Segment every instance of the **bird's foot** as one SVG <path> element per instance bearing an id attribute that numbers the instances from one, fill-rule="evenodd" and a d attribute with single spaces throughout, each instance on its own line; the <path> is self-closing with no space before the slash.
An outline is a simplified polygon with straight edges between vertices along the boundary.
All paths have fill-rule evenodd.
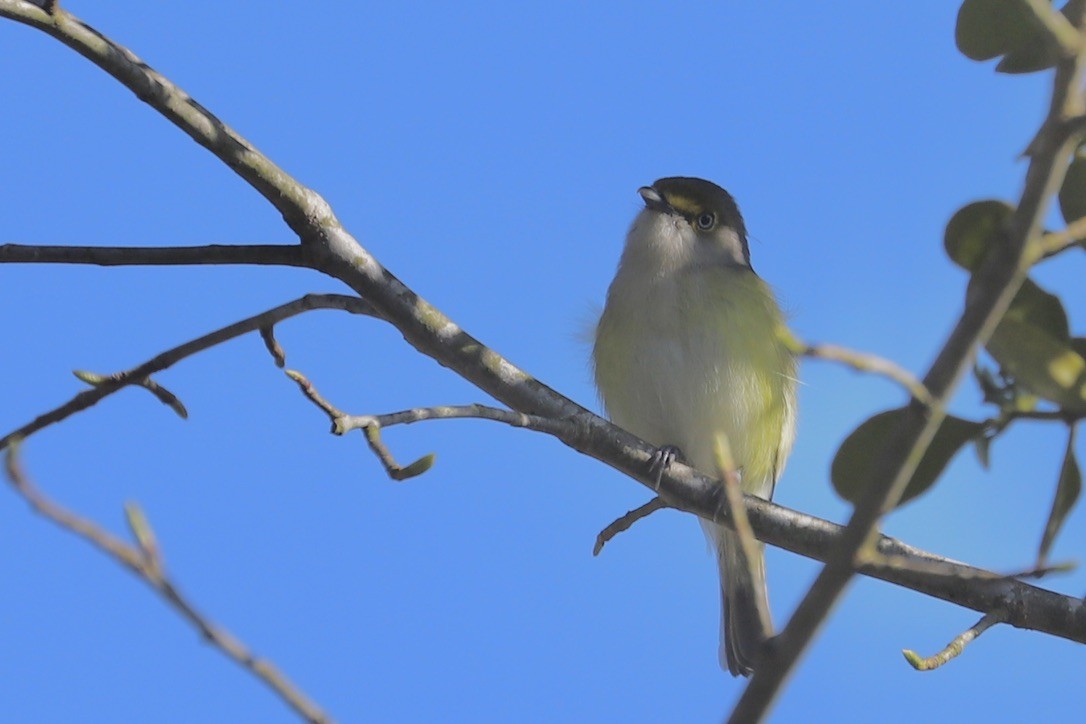
<path id="1" fill-rule="evenodd" d="M 676 461 L 685 462 L 681 449 L 673 445 L 665 445 L 658 448 L 651 461 L 649 471 L 653 478 L 654 484 L 654 489 L 658 491 L 660 486 L 661 480 L 664 473 L 671 464 Z"/>

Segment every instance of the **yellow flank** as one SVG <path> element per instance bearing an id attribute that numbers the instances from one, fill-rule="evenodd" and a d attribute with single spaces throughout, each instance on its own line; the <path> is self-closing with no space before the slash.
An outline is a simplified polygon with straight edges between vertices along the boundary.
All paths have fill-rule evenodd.
<path id="1" fill-rule="evenodd" d="M 685 270 L 674 277 L 644 290 L 644 294 L 612 297 L 598 328 L 596 380 L 606 399 L 609 412 L 617 424 L 657 445 L 678 445 L 691 463 L 708 474 L 716 474 L 713 448 L 718 432 L 727 436 L 746 491 L 768 496 L 790 449 L 793 435 L 795 360 L 776 333 L 783 320 L 769 286 L 749 269 L 724 266 Z M 693 362 L 708 365 L 705 370 L 689 369 Z M 685 378 L 676 379 L 675 370 L 686 371 Z"/>

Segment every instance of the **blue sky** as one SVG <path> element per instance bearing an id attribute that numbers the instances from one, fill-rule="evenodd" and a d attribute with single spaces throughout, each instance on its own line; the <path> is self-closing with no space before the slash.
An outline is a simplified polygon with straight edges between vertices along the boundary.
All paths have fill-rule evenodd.
<path id="1" fill-rule="evenodd" d="M 960 312 L 966 278 L 942 253 L 942 229 L 957 207 L 977 198 L 1017 198 L 1025 167 L 1019 156 L 1044 114 L 1049 76 L 1006 77 L 961 56 L 952 44 L 956 3 L 552 3 L 447 5 L 434 3 L 153 3 L 127 7 L 72 1 L 64 5 L 166 75 L 332 204 L 342 221 L 390 270 L 469 331 L 566 396 L 595 407 L 582 334 L 601 304 L 643 185 L 665 175 L 704 175 L 731 190 L 746 216 L 755 268 L 777 289 L 801 337 L 865 348 L 922 373 Z M 649 497 L 645 488 L 543 436 L 476 421 L 427 423 L 388 431 L 385 439 L 402 462 L 435 451 L 434 470 L 410 483 L 389 482 L 359 437 L 330 437 L 327 422 L 275 368 L 254 335 L 193 358 L 159 377 L 190 409 L 183 423 L 140 390 L 128 390 L 26 443 L 26 470 L 51 495 L 122 533 L 124 501 L 139 500 L 155 528 L 174 579 L 205 613 L 277 663 L 339 720 L 718 721 L 743 690 L 716 666 L 718 598 L 715 569 L 695 521 L 672 510 L 654 515 L 591 557 L 597 530 Z M 294 241 L 274 210 L 223 165 L 80 56 L 30 28 L 0 21 L 3 177 L 0 242 L 160 246 Z M 289 712 L 260 685 L 208 646 L 129 573 L 0 494 L 1 631 L 0 707 L 12 721 L 293 721 Z M 771 720 L 910 721 L 929 716 L 1003 721 L 1055 719 L 1080 702 L 1082 647 L 1029 632 L 996 627 L 944 670 L 918 675 L 902 661 L 900 648 L 935 652 L 979 615 L 880 582 L 857 580 L 800 666 Z M 344 291 L 336 282 L 305 270 L 215 267 L 126 269 L 0 265 L 6 346 L 0 357 L 0 429 L 11 430 L 80 390 L 70 370 L 120 371 L 173 345 L 311 291 Z M 1040 538 L 1065 442 L 1061 428 L 1023 424 L 996 445 L 989 473 L 965 450 L 935 490 L 892 516 L 884 529 L 920 547 L 1001 571 L 1029 566 Z M 302 371 L 337 405 L 356 414 L 489 400 L 377 322 L 323 310 L 280 325 L 289 365 Z M 777 494 L 783 504 L 841 522 L 849 512 L 828 484 L 829 463 L 838 444 L 867 415 L 904 402 L 899 389 L 824 363 L 803 364 L 799 440 Z M 812 562 L 771 550 L 770 583 L 775 620 L 783 622 L 818 571 Z M 1043 266 L 1034 278 L 1065 297 L 1074 333 L 1084 333 L 1081 253 Z M 1078 558 L 1086 542 L 1082 512 L 1074 511 L 1052 557 Z M 979 393 L 966 384 L 953 410 L 980 418 Z M 1047 582 L 1065 593 L 1083 594 L 1082 572 Z"/>

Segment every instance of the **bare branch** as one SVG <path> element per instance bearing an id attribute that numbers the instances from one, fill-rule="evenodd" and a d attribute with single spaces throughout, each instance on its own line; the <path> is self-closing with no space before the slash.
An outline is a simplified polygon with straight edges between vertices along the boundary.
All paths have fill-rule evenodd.
<path id="1" fill-rule="evenodd" d="M 183 419 L 188 419 L 187 409 L 178 397 L 149 377 L 139 380 L 133 380 L 130 384 L 147 390 L 161 402 L 169 407 Z M 72 374 L 85 383 L 95 387 L 114 379 L 113 375 L 108 376 L 81 370 L 75 370 Z"/>
<path id="2" fill-rule="evenodd" d="M 655 497 L 641 506 L 628 512 L 604 528 L 598 535 L 593 550 L 593 556 L 598 556 L 605 544 L 609 542 L 617 535 L 627 530 L 638 521 L 659 510 L 669 507 L 660 497 Z"/>
<path id="3" fill-rule="evenodd" d="M 810 344 L 799 342 L 795 354 L 806 357 L 842 363 L 858 371 L 870 373 L 885 377 L 899 384 L 914 398 L 925 405 L 932 404 L 932 396 L 923 383 L 912 374 L 892 361 L 872 354 L 861 352 L 830 344 Z"/>
<path id="4" fill-rule="evenodd" d="M 286 361 L 285 352 L 274 336 L 274 326 L 270 325 L 259 329 L 260 335 L 267 349 L 272 356 L 277 367 L 281 368 L 285 367 Z"/>
<path id="5" fill-rule="evenodd" d="M 1086 602 L 1029 585 L 1011 578 L 930 553 L 885 536 L 879 536 L 870 555 L 865 556 L 858 565 L 858 572 L 984 613 L 999 610 L 1008 610 L 1007 623 L 1086 643 Z M 552 420 L 480 405 L 422 408 L 381 415 L 348 415 L 318 394 L 303 375 L 295 379 L 306 395 L 332 420 L 334 433 L 343 435 L 353 429 L 409 424 L 429 419 L 487 419 L 559 436 L 576 436 L 576 421 Z M 779 505 L 749 494 L 742 499 L 753 531 L 764 542 L 816 560 L 827 561 L 844 534 L 844 527 Z M 730 508 L 723 499 L 724 489 L 718 482 L 677 461 L 671 462 L 660 476 L 669 492 L 632 511 L 608 526 L 597 538 L 596 551 L 611 538 L 653 512 L 666 507 L 673 507 L 731 527 Z M 638 480 L 651 487 L 658 450 L 632 437 L 635 445 L 625 453 L 641 461 Z M 684 495 L 668 499 L 671 490 L 696 490 L 699 496 L 692 502 Z M 714 513 L 706 514 L 704 506 L 714 506 Z"/>
<path id="6" fill-rule="evenodd" d="M 323 711 L 294 684 L 269 660 L 258 657 L 230 632 L 212 623 L 182 594 L 166 573 L 159 548 L 150 525 L 140 509 L 132 503 L 126 507 L 126 516 L 137 543 L 135 547 L 114 536 L 89 519 L 84 518 L 49 499 L 32 484 L 22 469 L 17 458 L 18 444 L 13 444 L 7 449 L 6 460 L 7 477 L 12 487 L 37 513 L 63 529 L 74 534 L 126 567 L 152 589 L 198 631 L 202 637 L 228 657 L 257 677 L 308 722 L 330 722 Z"/>
<path id="7" fill-rule="evenodd" d="M 464 377 L 514 410 L 551 421 L 560 440 L 655 489 L 670 505 L 728 525 L 728 517 L 721 509 L 723 486 L 682 464 L 671 465 L 658 481 L 649 472 L 656 448 L 613 426 L 544 385 L 462 330 L 450 319 L 405 286 L 344 230 L 325 200 L 290 177 L 190 97 L 131 53 L 59 8 L 52 17 L 21 0 L 0 0 L 0 14 L 41 29 L 95 62 L 219 158 L 270 201 L 299 236 L 317 268 L 347 284 L 370 304 L 374 314 L 394 324 L 412 346 Z M 1022 201 L 1013 218 L 1009 248 L 991 256 L 977 275 L 978 292 L 924 382 L 934 401 L 930 409 L 915 404 L 885 458 L 889 464 L 870 485 L 871 495 L 859 508 L 848 531 L 750 496 L 744 500 L 753 527 L 763 541 L 829 562 L 812 591 L 778 641 L 778 664 L 760 668 L 740 707 L 760 698 L 751 720 L 759 717 L 853 572 L 858 550 L 871 542 L 873 526 L 889 502 L 898 497 L 919 458 L 945 414 L 942 406 L 964 371 L 979 341 L 988 335 L 1021 282 L 1023 249 L 1038 233 L 1043 203 L 1058 183 L 1055 159 L 1064 158 L 1072 144 L 1072 80 L 1079 78 L 1079 68 L 1064 63 L 1058 71 L 1050 131 L 1039 136 Z M 882 578 L 902 574 L 910 587 L 985 612 L 1012 605 L 1007 622 L 1078 640 L 1086 639 L 1086 615 L 1081 601 L 1011 581 L 982 582 L 964 589 L 961 584 L 862 565 L 859 570 Z M 883 554 L 909 548 L 881 537 L 876 546 Z"/>
<path id="8" fill-rule="evenodd" d="M 965 646 L 978 637 L 992 626 L 1003 621 L 1004 615 L 1001 611 L 986 614 L 978 623 L 955 638 L 942 650 L 933 656 L 922 658 L 915 651 L 908 649 L 901 651 L 911 666 L 918 671 L 929 671 L 940 667 L 963 652 Z"/>
<path id="9" fill-rule="evenodd" d="M 1039 579 L 1052 574 L 1071 572 L 1077 567 L 1076 563 L 1069 561 L 1051 565 L 1037 566 L 1005 573 L 998 573 L 986 570 L 969 568 L 956 561 L 942 558 L 933 558 L 923 559 L 911 554 L 898 554 L 884 555 L 876 550 L 862 556 L 862 563 L 905 573 L 909 572 L 937 578 L 952 579 L 965 583 L 980 580 L 993 581 L 1032 578 Z"/>
<path id="10" fill-rule="evenodd" d="M 1086 239 L 1086 216 L 1071 223 L 1062 231 L 1045 234 L 1039 241 L 1036 247 L 1035 255 L 1038 261 L 1050 258 L 1066 250 L 1077 246 L 1081 247 Z"/>
<path id="11" fill-rule="evenodd" d="M 371 308 L 362 299 L 341 295 L 307 295 L 299 299 L 230 325 L 166 351 L 132 369 L 109 376 L 89 390 L 81 392 L 67 402 L 0 438 L 0 451 L 17 439 L 24 439 L 44 428 L 92 406 L 107 396 L 129 385 L 141 385 L 153 375 L 192 355 L 251 331 L 276 323 L 292 316 L 316 309 L 339 309 L 361 314 L 372 314 Z"/>
<path id="12" fill-rule="evenodd" d="M 302 246 L 296 245 L 214 245 L 183 247 L 104 247 L 82 246 L 40 246 L 5 244 L 0 246 L 0 263 L 26 263 L 81 264 L 105 266 L 162 265 L 273 265 L 303 267 L 313 266 Z"/>

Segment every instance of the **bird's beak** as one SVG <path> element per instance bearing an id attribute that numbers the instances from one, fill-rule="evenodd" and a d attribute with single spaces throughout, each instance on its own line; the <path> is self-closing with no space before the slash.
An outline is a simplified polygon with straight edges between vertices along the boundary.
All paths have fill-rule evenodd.
<path id="1" fill-rule="evenodd" d="M 670 205 L 664 198 L 654 187 L 648 186 L 639 188 L 638 192 L 643 199 L 647 208 L 663 213 L 668 213 L 673 210 Z"/>

